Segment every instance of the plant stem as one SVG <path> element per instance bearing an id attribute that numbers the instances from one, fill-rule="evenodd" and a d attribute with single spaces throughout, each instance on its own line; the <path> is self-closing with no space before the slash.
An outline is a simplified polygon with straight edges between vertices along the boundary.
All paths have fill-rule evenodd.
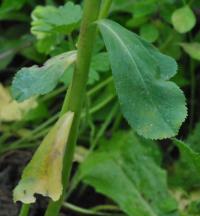
<path id="1" fill-rule="evenodd" d="M 195 69 L 194 60 L 190 58 L 190 68 L 191 84 L 191 91 L 190 89 L 191 93 L 190 91 L 191 96 L 190 105 L 190 117 L 189 130 L 191 131 L 193 127 L 194 120 L 195 106 L 195 96 L 196 88 L 196 84 Z"/>
<path id="2" fill-rule="evenodd" d="M 103 0 L 102 7 L 101 5 L 101 10 L 99 15 L 99 19 L 103 19 L 103 18 L 107 17 L 108 14 L 112 3 L 112 0 Z"/>
<path id="3" fill-rule="evenodd" d="M 20 212 L 19 216 L 27 216 L 29 212 L 30 206 L 30 204 L 23 204 Z"/>
<path id="4" fill-rule="evenodd" d="M 104 122 L 98 131 L 98 132 L 89 150 L 90 153 L 94 150 L 99 140 L 103 135 L 106 129 L 110 123 L 113 118 L 114 115 L 115 117 L 117 110 L 118 112 L 119 105 L 118 107 L 118 103 L 116 104 L 115 104 L 110 113 L 107 117 L 106 121 Z"/>
<path id="5" fill-rule="evenodd" d="M 97 91 L 101 89 L 111 82 L 113 81 L 113 77 L 111 76 L 109 77 L 97 85 L 93 88 L 87 92 L 87 96 L 90 96 L 97 92 Z"/>
<path id="6" fill-rule="evenodd" d="M 60 199 L 56 202 L 50 202 L 45 214 L 45 216 L 54 216 L 58 215 L 60 209 L 62 204 L 65 192 L 68 182 L 72 166 L 73 157 L 76 144 L 81 113 L 82 105 L 84 100 L 86 87 L 91 59 L 94 40 L 95 40 L 96 29 L 96 25 L 92 25 L 97 18 L 99 13 L 100 5 L 101 0 L 85 0 L 84 3 L 83 18 L 81 26 L 79 39 L 78 44 L 78 48 L 77 59 L 73 76 L 72 83 L 70 89 L 67 93 L 65 101 L 62 109 L 61 114 L 69 110 L 74 112 L 74 118 L 65 153 L 63 167 L 63 177 L 62 181 L 63 185 L 63 193 Z"/>
<path id="7" fill-rule="evenodd" d="M 66 202 L 64 202 L 63 205 L 64 208 L 67 208 L 82 215 L 89 215 L 104 216 L 110 216 L 114 215 L 110 213 L 105 213 L 96 211 L 94 210 L 81 208 L 81 207 L 73 205 L 73 204 Z"/>

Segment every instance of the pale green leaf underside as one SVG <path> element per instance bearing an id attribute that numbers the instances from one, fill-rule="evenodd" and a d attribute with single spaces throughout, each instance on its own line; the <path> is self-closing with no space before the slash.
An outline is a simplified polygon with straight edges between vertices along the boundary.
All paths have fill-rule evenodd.
<path id="1" fill-rule="evenodd" d="M 82 10 L 80 6 L 81 5 L 76 5 L 72 2 L 68 2 L 63 6 L 61 6 L 57 8 L 53 6 L 37 6 L 33 12 L 32 13 L 32 18 L 33 20 L 31 24 L 32 26 L 31 31 L 38 39 L 42 39 L 50 34 L 64 33 L 65 34 L 70 33 L 77 25 L 81 19 L 82 15 Z"/>
<path id="2" fill-rule="evenodd" d="M 43 95 L 49 92 L 55 88 L 59 80 L 63 74 L 66 69 L 76 60 L 76 51 L 71 51 L 59 55 L 54 57 L 50 59 L 41 67 L 35 66 L 37 65 L 27 68 L 23 68 L 18 72 L 17 73 L 12 83 L 12 93 L 15 99 L 19 101 L 23 101 L 33 96 Z"/>
<path id="3" fill-rule="evenodd" d="M 130 216 L 164 216 L 177 215 L 176 210 L 176 202 L 171 197 L 168 192 L 166 180 L 166 174 L 146 152 L 146 147 L 142 145 L 138 139 L 131 133 L 117 133 L 112 139 L 105 143 L 103 147 L 95 153 L 88 157 L 81 167 L 80 176 L 83 178 L 84 182 L 94 187 L 99 192 L 109 197 L 118 204 L 125 213 Z"/>
<path id="4" fill-rule="evenodd" d="M 24 170 L 20 181 L 14 190 L 14 201 L 20 201 L 24 203 L 32 203 L 36 201 L 34 195 L 35 193 L 50 197 L 52 200 L 57 201 L 60 197 L 62 193 L 62 175 L 63 159 L 65 148 L 70 131 L 73 119 L 74 113 L 69 111 L 61 117 L 48 133 L 35 153 L 33 157 L 29 163 Z"/>
<path id="5" fill-rule="evenodd" d="M 172 15 L 172 23 L 175 29 L 180 33 L 185 33 L 189 31 L 194 27 L 196 23 L 196 19 L 195 15 L 190 7 L 186 5 L 187 6 L 185 6 L 174 11 L 174 13 Z"/>
<path id="6" fill-rule="evenodd" d="M 172 58 L 159 53 L 153 46 L 142 40 L 135 34 L 127 30 L 115 22 L 107 20 L 103 20 L 98 23 L 106 45 L 108 52 L 116 88 L 123 114 L 131 126 L 135 129 L 137 133 L 147 138 L 156 139 L 168 138 L 176 135 L 182 123 L 186 119 L 187 111 L 185 104 L 185 98 L 181 90 L 172 82 L 168 81 L 176 72 L 177 67 L 175 62 Z"/>

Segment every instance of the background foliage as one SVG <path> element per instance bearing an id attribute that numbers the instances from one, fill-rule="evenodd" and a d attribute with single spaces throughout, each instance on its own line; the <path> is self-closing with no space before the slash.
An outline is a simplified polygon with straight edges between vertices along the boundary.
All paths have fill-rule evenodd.
<path id="1" fill-rule="evenodd" d="M 82 116 L 79 140 L 74 159 L 73 175 L 71 179 L 66 201 L 63 205 L 62 214 L 78 215 L 82 214 L 91 215 L 167 216 L 195 216 L 200 215 L 200 143 L 199 139 L 200 129 L 199 119 L 200 115 L 199 88 L 200 78 L 199 74 L 200 58 L 200 2 L 196 0 L 162 0 L 114 0 L 110 12 L 110 18 L 125 27 L 141 36 L 146 41 L 154 44 L 161 52 L 174 58 L 178 63 L 178 71 L 172 79 L 186 94 L 188 109 L 188 116 L 177 137 L 183 141 L 167 139 L 160 141 L 154 141 L 145 139 L 136 135 L 135 131 L 130 131 L 130 127 L 122 115 L 118 102 L 116 93 L 121 86 L 114 87 L 108 55 L 100 33 L 96 39 L 88 81 L 86 99 Z M 0 152 L 1 156 L 0 175 L 1 210 L 0 215 L 17 215 L 19 204 L 13 204 L 11 192 L 21 174 L 22 169 L 58 117 L 65 91 L 69 84 L 73 73 L 73 58 L 76 48 L 77 40 L 82 14 L 82 1 L 72 1 L 2 0 L 0 7 L 0 32 L 0 76 L 1 80 L 0 89 Z M 40 203 L 32 207 L 31 215 L 41 215 L 47 204 L 39 197 Z M 168 68 L 169 73 L 174 73 L 176 66 L 170 57 L 163 68 Z M 154 138 L 155 134 L 162 134 L 163 124 L 157 130 L 149 132 L 147 137 Z M 177 109 L 176 100 L 168 102 L 173 104 L 173 109 Z M 71 61 L 66 62 L 64 57 L 72 55 Z M 121 62 L 117 62 L 121 70 L 125 69 Z M 164 116 L 168 115 L 168 110 L 163 109 Z M 130 124 L 134 124 L 137 119 L 133 117 Z M 38 73 L 44 73 L 38 80 Z M 13 95 L 22 102 L 14 100 Z M 133 37 L 135 43 L 139 40 Z M 31 96 L 35 96 L 30 99 L 24 100 Z M 11 88 L 13 76 L 15 77 Z M 166 96 L 161 98 L 166 101 Z M 141 130 L 136 127 L 136 132 Z M 163 79 L 168 80 L 171 76 Z M 17 70 L 21 71 L 16 75 Z"/>

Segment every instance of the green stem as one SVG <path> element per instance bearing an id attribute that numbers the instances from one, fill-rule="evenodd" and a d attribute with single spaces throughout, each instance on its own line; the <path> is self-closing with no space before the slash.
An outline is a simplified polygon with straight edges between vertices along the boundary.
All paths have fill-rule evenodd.
<path id="1" fill-rule="evenodd" d="M 191 131 L 193 127 L 194 120 L 195 106 L 195 100 L 196 84 L 195 69 L 194 60 L 192 59 L 190 59 L 190 68 L 191 84 L 191 90 L 189 91 L 191 91 L 190 95 L 191 93 L 190 108 L 190 117 L 189 130 Z"/>
<path id="2" fill-rule="evenodd" d="M 19 216 L 27 216 L 29 212 L 30 206 L 30 204 L 23 204 L 20 212 Z"/>
<path id="3" fill-rule="evenodd" d="M 88 79 L 88 75 L 91 59 L 93 46 L 95 38 L 96 30 L 96 25 L 92 25 L 97 18 L 99 13 L 100 4 L 101 0 L 85 0 L 84 3 L 83 18 L 81 26 L 79 39 L 78 43 L 78 47 L 77 60 L 75 66 L 75 70 L 73 76 L 72 83 L 70 89 L 67 94 L 61 113 L 67 112 L 69 110 L 74 112 L 74 118 L 65 153 L 63 167 L 63 177 L 62 181 L 63 185 L 63 193 L 60 199 L 56 202 L 50 202 L 46 211 L 45 216 L 54 216 L 58 215 L 60 209 L 63 202 L 65 191 L 67 187 L 70 174 L 72 166 L 73 157 L 77 139 L 79 125 L 81 113 L 82 105 L 84 100 L 87 81 Z"/>
<path id="4" fill-rule="evenodd" d="M 101 89 L 111 82 L 113 81 L 113 77 L 111 76 L 109 77 L 100 83 L 90 90 L 88 91 L 87 96 L 90 96 L 97 92 L 97 91 Z"/>
<path id="5" fill-rule="evenodd" d="M 89 215 L 104 216 L 111 216 L 114 214 L 108 213 L 98 212 L 98 211 L 87 209 L 82 208 L 78 206 L 76 206 L 70 203 L 66 202 L 64 202 L 62 206 L 65 208 L 70 209 L 70 210 L 78 213 L 82 215 L 82 214 L 85 215 Z"/>
<path id="6" fill-rule="evenodd" d="M 109 12 L 112 2 L 112 0 L 103 0 L 102 7 L 101 5 L 101 10 L 99 15 L 99 19 L 104 19 L 102 18 L 108 17 L 106 16 L 110 13 Z"/>
<path id="7" fill-rule="evenodd" d="M 105 131 L 115 115 L 116 115 L 116 111 L 117 112 L 119 107 L 118 104 L 118 102 L 112 109 L 106 120 L 102 125 L 100 129 L 99 129 L 97 134 L 90 148 L 89 152 L 91 153 L 95 148 L 99 140 L 103 135 Z"/>

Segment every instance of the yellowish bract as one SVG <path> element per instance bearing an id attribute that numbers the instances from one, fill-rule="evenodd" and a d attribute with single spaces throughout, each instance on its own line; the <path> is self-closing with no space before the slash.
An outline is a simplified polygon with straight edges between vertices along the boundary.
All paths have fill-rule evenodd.
<path id="1" fill-rule="evenodd" d="M 32 203 L 36 200 L 34 196 L 35 193 L 50 197 L 53 201 L 57 201 L 60 197 L 62 193 L 62 174 L 63 160 L 65 148 L 67 142 L 71 127 L 73 119 L 74 113 L 70 111 L 61 117 L 49 132 L 42 142 L 40 146 L 34 155 L 32 159 L 26 167 L 23 172 L 22 177 L 19 183 L 14 190 L 14 201 L 20 201 L 24 203 Z"/>

